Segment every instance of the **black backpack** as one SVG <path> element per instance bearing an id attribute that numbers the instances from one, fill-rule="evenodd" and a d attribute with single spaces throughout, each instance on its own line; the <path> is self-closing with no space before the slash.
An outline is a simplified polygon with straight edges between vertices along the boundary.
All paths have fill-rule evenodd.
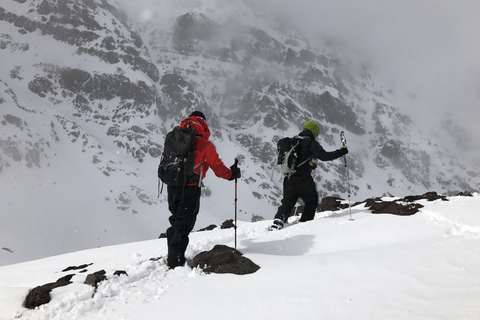
<path id="1" fill-rule="evenodd" d="M 301 140 L 305 138 L 301 136 L 297 136 L 293 137 L 286 137 L 279 140 L 277 144 L 278 157 L 277 158 L 276 168 L 282 173 L 289 176 L 296 172 L 296 168 L 300 166 L 309 161 L 309 159 L 299 164 L 297 163 L 299 155 Z"/>
<path id="2" fill-rule="evenodd" d="M 164 146 L 164 149 L 158 170 L 158 176 L 165 185 L 170 186 L 184 186 L 189 183 L 196 182 L 199 178 L 198 174 L 194 174 L 195 148 L 196 133 L 195 129 L 189 127 L 185 128 L 178 126 L 166 135 Z"/>

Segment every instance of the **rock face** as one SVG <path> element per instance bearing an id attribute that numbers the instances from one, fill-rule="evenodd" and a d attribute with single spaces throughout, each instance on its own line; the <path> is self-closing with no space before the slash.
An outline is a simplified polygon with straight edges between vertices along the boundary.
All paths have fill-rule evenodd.
<path id="1" fill-rule="evenodd" d="M 231 273 L 239 275 L 243 275 L 253 273 L 260 269 L 260 267 L 247 258 L 242 255 L 239 251 L 224 245 L 217 245 L 210 251 L 201 253 L 194 257 L 193 262 L 194 267 L 200 267 L 207 273 Z"/>

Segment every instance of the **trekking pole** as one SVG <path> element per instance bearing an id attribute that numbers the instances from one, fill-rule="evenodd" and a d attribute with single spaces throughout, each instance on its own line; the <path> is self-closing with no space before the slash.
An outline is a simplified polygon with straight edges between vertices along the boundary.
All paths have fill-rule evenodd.
<path id="1" fill-rule="evenodd" d="M 235 178 L 235 221 L 234 225 L 235 237 L 235 249 L 237 249 L 237 178 Z M 238 166 L 238 160 L 236 157 L 235 160 L 234 167 L 237 168 Z"/>
<path id="2" fill-rule="evenodd" d="M 354 219 L 352 218 L 351 209 L 350 194 L 351 196 L 350 185 L 349 172 L 347 164 L 346 155 L 343 155 L 345 168 L 346 168 L 346 174 L 348 190 L 348 198 L 349 208 L 350 218 L 349 220 L 353 221 Z M 344 131 L 343 130 L 340 134 L 341 141 L 344 147 L 345 145 L 346 147 L 346 139 L 344 133 Z"/>

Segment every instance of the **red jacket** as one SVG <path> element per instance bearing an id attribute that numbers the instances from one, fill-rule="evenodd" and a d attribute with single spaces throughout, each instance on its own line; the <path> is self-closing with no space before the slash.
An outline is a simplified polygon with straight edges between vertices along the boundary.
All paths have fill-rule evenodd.
<path id="1" fill-rule="evenodd" d="M 201 117 L 192 116 L 183 120 L 180 125 L 182 127 L 187 127 L 189 126 L 195 129 L 197 133 L 195 144 L 195 151 L 196 153 L 194 165 L 196 174 L 202 174 L 201 179 L 205 178 L 207 170 L 211 167 L 216 176 L 221 178 L 228 179 L 232 176 L 232 171 L 227 167 L 224 164 L 220 158 L 213 143 L 208 140 L 211 134 L 206 123 Z"/>

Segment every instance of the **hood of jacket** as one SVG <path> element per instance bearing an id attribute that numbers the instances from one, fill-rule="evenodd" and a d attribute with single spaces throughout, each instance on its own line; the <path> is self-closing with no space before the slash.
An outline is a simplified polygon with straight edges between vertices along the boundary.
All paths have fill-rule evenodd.
<path id="1" fill-rule="evenodd" d="M 208 126 L 205 121 L 201 118 L 196 116 L 191 116 L 181 121 L 180 126 L 184 128 L 189 127 L 193 128 L 197 133 L 197 135 L 202 137 L 208 140 L 211 134 L 209 130 Z"/>

